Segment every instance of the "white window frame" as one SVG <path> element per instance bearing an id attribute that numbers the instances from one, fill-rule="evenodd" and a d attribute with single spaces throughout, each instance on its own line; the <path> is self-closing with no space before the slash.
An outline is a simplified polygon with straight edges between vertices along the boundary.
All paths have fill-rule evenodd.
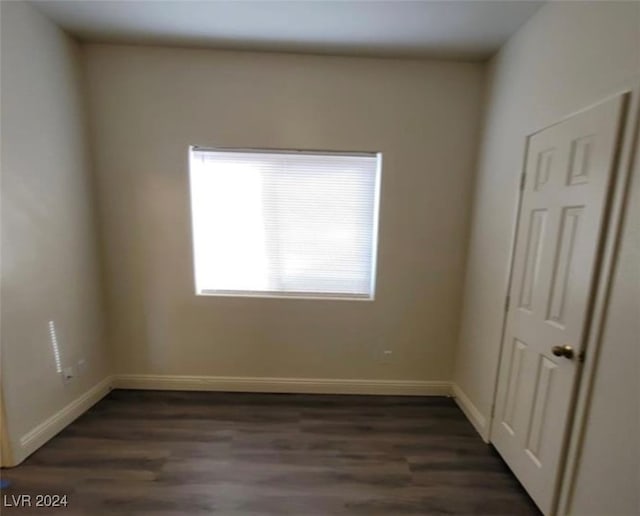
<path id="1" fill-rule="evenodd" d="M 193 276 L 195 294 L 199 297 L 240 297 L 278 299 L 311 300 L 354 301 L 375 301 L 379 231 L 381 181 L 383 156 L 381 151 L 352 151 L 280 149 L 270 148 L 232 147 L 218 147 L 191 145 L 188 150 L 189 201 L 191 228 Z M 283 153 L 317 155 L 335 155 L 373 157 L 377 159 L 374 183 L 374 196 L 373 203 L 374 209 L 372 225 L 370 290 L 369 295 L 310 292 L 277 291 L 221 290 L 197 290 L 196 273 L 196 259 L 195 244 L 193 202 L 191 174 L 191 160 L 193 156 L 193 151 L 202 151 L 238 153 L 247 152 L 284 154 Z"/>

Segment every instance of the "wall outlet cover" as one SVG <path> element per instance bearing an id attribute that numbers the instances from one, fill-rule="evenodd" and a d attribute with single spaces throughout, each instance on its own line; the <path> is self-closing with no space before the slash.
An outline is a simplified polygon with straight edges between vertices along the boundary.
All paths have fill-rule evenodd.
<path id="1" fill-rule="evenodd" d="M 64 383 L 68 383 L 73 379 L 74 375 L 75 377 L 73 367 L 67 367 L 63 369 L 62 374 L 63 379 Z"/>

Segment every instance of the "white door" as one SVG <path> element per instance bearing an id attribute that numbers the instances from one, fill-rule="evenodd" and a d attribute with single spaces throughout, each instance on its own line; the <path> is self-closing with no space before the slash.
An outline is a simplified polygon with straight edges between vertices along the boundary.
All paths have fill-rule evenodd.
<path id="1" fill-rule="evenodd" d="M 608 195 L 614 171 L 624 100 L 622 96 L 607 101 L 529 137 L 525 168 L 525 174 L 501 359 L 491 440 L 542 511 L 547 515 L 553 513 L 568 426 L 572 410 L 574 386 L 588 329 L 590 302 L 598 267 L 598 252 L 606 216 Z"/>

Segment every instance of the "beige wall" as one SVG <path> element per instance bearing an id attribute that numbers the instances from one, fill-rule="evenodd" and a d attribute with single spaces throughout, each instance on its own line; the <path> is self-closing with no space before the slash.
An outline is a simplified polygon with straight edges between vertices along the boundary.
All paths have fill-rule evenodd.
<path id="1" fill-rule="evenodd" d="M 454 379 L 480 416 L 488 420 L 493 397 L 513 228 L 515 219 L 517 192 L 526 135 L 608 96 L 637 86 L 640 76 L 640 2 L 553 2 L 544 6 L 501 50 L 490 64 L 487 110 L 479 162 L 472 215 L 472 225 L 466 274 L 464 306 Z M 639 356 L 639 227 L 640 179 L 637 168 L 633 175 L 627 213 L 602 344 L 602 358 L 596 371 L 595 396 L 591 408 L 582 461 L 571 512 L 580 515 L 631 514 L 638 510 L 640 413 Z M 633 98 L 634 109 L 638 102 L 636 89 Z M 487 427 L 480 430 L 486 436 Z"/>
<path id="2" fill-rule="evenodd" d="M 1 2 L 1 91 L 2 287 L 1 298 L 2 389 L 14 458 L 19 462 L 27 451 L 20 446 L 20 439 L 107 376 L 109 367 L 103 340 L 103 319 L 94 218 L 88 169 L 87 141 L 80 61 L 77 45 L 31 7 L 23 3 Z M 88 363 L 85 375 L 64 386 L 57 372 L 48 333 L 48 320 L 56 321 L 63 365 L 67 366 L 84 357 Z"/>
<path id="3" fill-rule="evenodd" d="M 469 203 L 483 83 L 483 66 L 475 64 L 288 55 L 161 48 L 89 45 L 86 50 L 101 210 L 106 247 L 109 308 L 112 322 L 110 341 L 116 356 L 116 373 L 289 378 L 450 380 L 458 325 Z M 194 296 L 188 188 L 187 147 L 193 145 L 383 151 L 384 157 L 376 302 L 212 297 Z"/>

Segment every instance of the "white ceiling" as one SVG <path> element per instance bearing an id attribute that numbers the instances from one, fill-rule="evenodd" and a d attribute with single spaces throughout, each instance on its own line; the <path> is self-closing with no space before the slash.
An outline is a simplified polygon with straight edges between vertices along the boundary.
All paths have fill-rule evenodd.
<path id="1" fill-rule="evenodd" d="M 31 2 L 60 26 L 83 41 L 159 44 L 273 51 L 285 51 L 330 54 L 430 57 L 481 60 L 487 58 L 540 7 L 542 1 L 507 0 L 503 1 L 487 0 L 462 1 L 458 0 L 423 1 L 303 0 L 292 1 L 272 0 L 217 0 L 205 1 L 183 0 L 160 1 L 138 0 L 121 1 L 105 0 L 40 0 Z"/>

